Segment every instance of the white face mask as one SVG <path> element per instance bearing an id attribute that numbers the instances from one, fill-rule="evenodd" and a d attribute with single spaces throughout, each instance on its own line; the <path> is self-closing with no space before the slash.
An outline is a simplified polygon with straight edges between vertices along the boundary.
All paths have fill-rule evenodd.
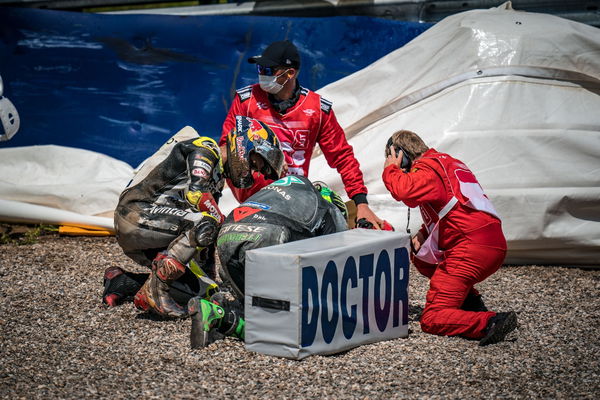
<path id="1" fill-rule="evenodd" d="M 277 81 L 278 78 L 286 73 L 289 69 L 276 76 L 259 75 L 259 84 L 262 90 L 268 93 L 272 94 L 276 94 L 280 92 L 285 84 L 289 81 L 289 77 L 283 84 L 279 84 Z"/>

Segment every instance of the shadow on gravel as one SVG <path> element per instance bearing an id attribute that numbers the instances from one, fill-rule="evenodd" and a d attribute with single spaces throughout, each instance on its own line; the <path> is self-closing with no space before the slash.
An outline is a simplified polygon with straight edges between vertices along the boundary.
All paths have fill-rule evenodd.
<path id="1" fill-rule="evenodd" d="M 419 321 L 422 313 L 423 311 L 423 307 L 419 306 L 411 305 L 409 304 L 408 310 L 409 320 L 414 321 Z"/>
<path id="2" fill-rule="evenodd" d="M 146 313 L 138 313 L 135 317 L 135 319 L 145 320 L 158 321 L 158 322 L 163 321 L 173 321 L 182 319 L 186 319 L 185 318 L 181 318 L 167 317 L 160 316 L 150 313 L 144 312 Z"/>

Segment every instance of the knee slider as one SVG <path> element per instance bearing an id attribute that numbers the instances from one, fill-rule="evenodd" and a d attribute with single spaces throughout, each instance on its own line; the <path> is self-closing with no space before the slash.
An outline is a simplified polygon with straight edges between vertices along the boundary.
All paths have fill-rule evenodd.
<path id="1" fill-rule="evenodd" d="M 218 222 L 214 217 L 207 213 L 203 213 L 204 217 L 194 228 L 194 231 L 192 237 L 195 243 L 191 243 L 196 247 L 205 248 L 210 246 L 215 243 L 217 237 L 218 231 Z"/>

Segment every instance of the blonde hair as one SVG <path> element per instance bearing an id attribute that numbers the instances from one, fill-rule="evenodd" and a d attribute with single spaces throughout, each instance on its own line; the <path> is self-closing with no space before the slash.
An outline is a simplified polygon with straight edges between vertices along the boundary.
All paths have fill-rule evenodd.
<path id="1" fill-rule="evenodd" d="M 408 130 L 401 130 L 394 133 L 389 139 L 397 150 L 400 146 L 407 154 L 406 155 L 413 161 L 427 151 L 429 148 L 417 134 Z M 385 152 L 386 157 L 390 155 L 391 151 L 389 145 L 386 145 Z"/>

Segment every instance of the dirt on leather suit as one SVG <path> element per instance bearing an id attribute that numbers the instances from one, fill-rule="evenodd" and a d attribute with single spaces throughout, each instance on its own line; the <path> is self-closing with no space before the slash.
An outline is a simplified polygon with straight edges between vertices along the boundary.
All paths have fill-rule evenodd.
<path id="1" fill-rule="evenodd" d="M 217 246 L 222 268 L 228 280 L 232 281 L 237 297 L 243 296 L 244 291 L 245 253 L 249 250 L 347 230 L 347 222 L 339 210 L 335 206 L 324 199 L 307 178 L 299 176 L 289 176 L 272 183 L 253 195 L 245 202 L 241 204 L 228 215 L 218 235 Z"/>
<path id="2" fill-rule="evenodd" d="M 178 304 L 185 305 L 191 297 L 214 289 L 214 242 L 218 228 L 224 218 L 217 205 L 224 183 L 222 175 L 223 169 L 218 146 L 212 138 L 198 136 L 193 129 L 187 128 L 196 135 L 182 135 L 183 129 L 145 163 L 121 195 L 115 213 L 115 222 L 118 242 L 125 254 L 141 265 L 154 268 L 159 259 L 175 260 L 170 266 L 175 266 L 175 270 L 158 272 L 171 289 L 169 293 Z M 184 266 L 192 260 L 213 279 L 207 279 L 198 268 L 193 273 Z"/>

